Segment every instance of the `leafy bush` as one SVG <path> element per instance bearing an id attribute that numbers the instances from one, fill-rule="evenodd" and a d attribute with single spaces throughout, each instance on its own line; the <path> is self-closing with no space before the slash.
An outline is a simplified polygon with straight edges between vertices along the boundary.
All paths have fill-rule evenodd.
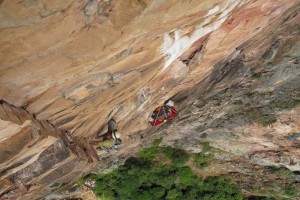
<path id="1" fill-rule="evenodd" d="M 215 156 L 212 154 L 207 154 L 200 152 L 202 153 L 194 154 L 194 158 L 195 166 L 200 169 L 202 169 L 208 166 L 209 165 L 209 161 Z"/>
<path id="2" fill-rule="evenodd" d="M 180 166 L 184 165 L 188 160 L 189 158 L 189 156 L 184 150 L 170 147 L 165 147 L 162 149 L 164 153 L 173 163 L 174 164 Z"/>
<path id="3" fill-rule="evenodd" d="M 89 174 L 76 180 L 75 183 L 81 186 L 83 185 L 88 181 L 92 180 L 96 178 L 96 175 L 92 173 L 90 174 Z"/>
<path id="4" fill-rule="evenodd" d="M 153 147 L 159 147 L 160 143 L 162 142 L 162 138 L 158 139 L 155 139 L 152 144 Z"/>
<path id="5" fill-rule="evenodd" d="M 292 171 L 291 171 L 288 169 L 283 167 L 277 168 L 279 167 L 270 167 L 273 173 L 279 177 L 285 179 L 286 179 L 292 176 L 293 175 Z"/>
<path id="6" fill-rule="evenodd" d="M 155 157 L 159 149 L 158 147 L 148 147 L 150 148 L 145 148 L 141 151 L 138 154 L 139 157 L 145 160 L 147 160 L 152 161 Z"/>
<path id="7" fill-rule="evenodd" d="M 292 186 L 288 186 L 283 189 L 283 194 L 288 196 L 293 197 L 297 196 L 298 193 L 296 189 Z"/>
<path id="8" fill-rule="evenodd" d="M 158 145 L 154 145 L 150 148 L 155 148 L 155 151 L 161 151 L 166 153 L 167 155 L 174 163 L 179 161 L 180 165 L 176 164 L 166 165 L 155 163 L 148 159 L 150 155 L 152 160 L 152 154 L 138 154 L 141 155 L 147 155 L 146 158 L 130 158 L 118 169 L 108 174 L 98 174 L 96 179 L 95 190 L 94 188 L 95 194 L 104 200 L 162 200 L 166 199 L 173 200 L 193 200 L 201 198 L 201 199 L 208 200 L 216 199 L 237 200 L 242 199 L 241 193 L 231 181 L 223 177 L 212 177 L 205 180 L 194 175 L 191 169 L 187 166 L 181 166 L 187 161 L 188 157 L 185 152 L 179 151 L 173 148 L 158 148 Z"/>
<path id="9" fill-rule="evenodd" d="M 154 140 L 154 142 L 153 142 L 151 147 L 147 148 L 145 148 L 141 151 L 138 154 L 139 157 L 145 160 L 152 161 L 154 159 L 160 148 L 159 147 L 160 142 L 161 144 L 162 139 L 156 139 L 158 140 Z"/>
<path id="10" fill-rule="evenodd" d="M 84 185 L 84 184 L 86 180 L 83 178 L 81 178 L 77 180 L 74 182 L 80 186 Z"/>

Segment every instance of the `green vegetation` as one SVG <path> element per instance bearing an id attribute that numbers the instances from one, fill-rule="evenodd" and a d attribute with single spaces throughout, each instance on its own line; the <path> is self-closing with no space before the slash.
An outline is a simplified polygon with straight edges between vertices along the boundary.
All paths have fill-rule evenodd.
<path id="1" fill-rule="evenodd" d="M 205 152 L 206 152 L 212 149 L 211 145 L 210 147 L 210 142 L 203 142 L 201 143 L 202 147 L 202 151 Z"/>
<path id="2" fill-rule="evenodd" d="M 189 157 L 189 156 L 184 150 L 170 147 L 159 147 L 159 145 L 161 141 L 161 139 L 159 140 L 155 140 L 152 144 L 152 146 L 148 148 L 144 148 L 143 150 L 138 153 L 138 157 L 139 157 L 144 160 L 151 161 L 153 161 L 156 156 L 157 158 L 157 155 L 162 153 L 170 159 L 174 165 L 182 166 L 188 161 Z"/>
<path id="3" fill-rule="evenodd" d="M 279 167 L 271 167 L 272 172 L 277 176 L 282 179 L 287 179 L 291 177 L 293 173 L 288 169 L 287 168 Z"/>
<path id="4" fill-rule="evenodd" d="M 75 181 L 76 184 L 81 186 L 85 184 L 87 180 L 88 181 L 92 180 L 96 178 L 96 174 L 90 173 L 92 174 L 89 174 Z"/>
<path id="5" fill-rule="evenodd" d="M 183 150 L 170 147 L 159 147 L 160 141 L 155 141 L 151 147 L 144 149 L 138 153 L 138 157 L 132 157 L 127 160 L 124 165 L 108 174 L 97 174 L 96 181 L 95 194 L 103 200 L 161 200 L 165 199 L 170 200 L 182 200 L 180 199 L 191 200 L 201 199 L 208 200 L 222 199 L 231 200 L 229 199 L 236 200 L 243 199 L 241 193 L 231 181 L 225 177 L 211 177 L 204 179 L 193 174 L 193 172 L 190 167 L 184 166 L 190 156 Z M 204 154 L 200 156 L 196 154 L 200 163 L 207 163 L 212 156 L 208 154 L 203 157 Z M 165 164 L 167 159 L 170 164 Z"/>
<path id="6" fill-rule="evenodd" d="M 193 154 L 194 164 L 198 169 L 202 169 L 210 165 L 208 164 L 213 160 L 214 156 L 214 154 L 208 152 L 213 149 L 212 148 L 209 143 L 210 142 L 203 142 L 205 143 L 201 143 L 202 147 L 203 147 L 202 152 L 195 154 Z"/>
<path id="7" fill-rule="evenodd" d="M 205 153 L 201 152 L 202 153 L 194 154 L 194 158 L 195 166 L 200 169 L 202 169 L 208 166 L 210 161 L 212 160 L 213 157 L 214 159 L 214 155 L 209 153 Z"/>
<path id="8" fill-rule="evenodd" d="M 80 186 L 84 185 L 84 184 L 86 180 L 83 178 L 81 178 L 75 181 L 77 185 L 78 184 Z"/>
<path id="9" fill-rule="evenodd" d="M 276 200 L 272 197 L 258 196 L 252 196 L 247 198 L 250 200 Z"/>
<path id="10" fill-rule="evenodd" d="M 264 180 L 259 180 L 260 178 L 258 177 L 258 182 L 252 184 L 254 185 L 253 190 L 250 192 L 257 197 L 253 197 L 249 198 L 252 200 L 259 199 L 264 199 L 262 200 L 269 199 L 284 200 L 293 199 L 297 196 L 299 192 L 297 187 L 297 183 L 293 179 L 293 172 L 286 168 L 282 167 L 281 167 L 271 166 L 273 167 L 269 167 L 270 171 L 268 169 L 265 173 L 267 174 L 267 180 L 268 181 L 262 182 Z M 261 185 L 262 183 L 263 187 Z"/>
<path id="11" fill-rule="evenodd" d="M 263 126 L 267 126 L 271 124 L 276 122 L 277 120 L 276 115 L 272 114 L 267 114 L 263 113 L 261 109 L 257 108 L 252 108 L 254 109 L 246 110 L 244 116 L 250 120 L 252 122 L 256 122 L 262 124 Z"/>
<path id="12" fill-rule="evenodd" d="M 296 197 L 298 193 L 295 187 L 291 186 L 287 186 L 283 189 L 282 193 L 287 196 L 292 197 Z"/>
<path id="13" fill-rule="evenodd" d="M 160 148 L 159 145 L 161 143 L 162 139 L 156 139 L 158 140 L 154 140 L 154 142 L 153 142 L 151 147 L 147 148 L 145 148 L 141 151 L 138 154 L 139 157 L 145 160 L 152 161 L 154 159 Z"/>
<path id="14" fill-rule="evenodd" d="M 278 100 L 274 101 L 271 103 L 271 107 L 275 107 L 276 108 L 285 110 L 289 110 L 299 105 L 300 105 L 300 100 L 288 99 L 284 99 L 286 100 Z"/>
<path id="15" fill-rule="evenodd" d="M 183 150 L 182 149 L 178 149 L 170 147 L 165 147 L 163 148 L 162 149 L 164 154 L 171 160 L 173 164 L 179 166 L 183 166 L 189 159 L 189 155 Z"/>
<path id="16" fill-rule="evenodd" d="M 231 181 L 223 177 L 211 177 L 207 179 L 203 179 L 195 176 L 190 168 L 186 166 L 182 167 L 179 167 L 175 165 L 154 165 L 150 162 L 139 158 L 131 158 L 126 161 L 125 165 L 109 174 L 99 174 L 96 180 L 95 194 L 103 199 L 112 200 L 116 199 L 121 200 L 131 200 L 141 199 L 146 200 L 179 199 L 188 199 L 192 200 L 201 198 L 202 199 L 230 199 L 235 200 L 242 199 L 242 196 L 240 192 Z"/>

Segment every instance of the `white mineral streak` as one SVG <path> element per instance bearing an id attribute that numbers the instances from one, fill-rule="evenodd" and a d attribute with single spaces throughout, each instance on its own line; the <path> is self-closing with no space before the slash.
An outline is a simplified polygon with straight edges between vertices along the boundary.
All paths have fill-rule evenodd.
<path id="1" fill-rule="evenodd" d="M 161 52 L 168 57 L 167 58 L 163 70 L 167 69 L 170 65 L 190 47 L 195 42 L 200 38 L 207 34 L 212 32 L 220 27 L 227 19 L 230 15 L 230 12 L 237 6 L 238 6 L 241 0 L 237 1 L 233 0 L 228 2 L 228 3 L 221 11 L 219 6 L 215 6 L 211 9 L 208 12 L 204 17 L 205 19 L 201 24 L 197 26 L 195 32 L 190 36 L 186 35 L 182 36 L 180 28 L 174 31 L 174 39 L 172 39 L 168 33 L 165 34 Z M 217 21 L 213 22 L 208 25 L 204 27 L 203 26 L 210 22 L 213 18 L 219 11 L 221 14 Z"/>

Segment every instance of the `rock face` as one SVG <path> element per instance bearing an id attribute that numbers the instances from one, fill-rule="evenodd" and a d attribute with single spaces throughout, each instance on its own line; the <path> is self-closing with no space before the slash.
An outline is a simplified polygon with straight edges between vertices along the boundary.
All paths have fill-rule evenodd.
<path id="1" fill-rule="evenodd" d="M 298 0 L 255 0 L 226 0 L 222 1 L 208 0 L 165 1 L 153 0 L 63 0 L 27 0 L 17 1 L 1 0 L 0 5 L 0 100 L 0 199 L 42 199 L 59 188 L 90 172 L 111 170 L 155 138 L 163 137 L 163 144 L 174 144 L 191 151 L 201 151 L 201 143 L 208 142 L 213 146 L 248 163 L 260 166 L 284 166 L 293 171 L 300 171 L 299 135 L 300 131 L 300 65 L 300 29 L 299 20 L 300 5 Z M 111 118 L 117 120 L 124 144 L 121 151 L 108 154 L 96 151 L 84 138 L 96 136 Z M 150 128 L 147 122 L 154 108 L 169 98 L 173 98 L 180 112 L 179 117 L 157 128 Z M 233 171 L 243 173 L 242 167 Z"/>

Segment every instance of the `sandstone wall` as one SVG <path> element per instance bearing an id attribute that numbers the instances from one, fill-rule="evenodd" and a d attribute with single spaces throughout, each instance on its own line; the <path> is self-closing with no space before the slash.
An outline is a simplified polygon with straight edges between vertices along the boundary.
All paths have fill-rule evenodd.
<path id="1" fill-rule="evenodd" d="M 209 142 L 215 147 L 243 158 L 252 163 L 269 166 L 285 166 L 294 171 L 300 171 L 299 140 L 287 138 L 299 131 L 299 71 L 299 14 L 300 5 L 297 0 L 228 0 L 224 1 L 208 0 L 165 1 L 153 0 L 67 0 L 63 1 L 55 0 L 25 0 L 19 1 L 1 0 L 0 5 L 0 148 L 0 199 L 39 199 L 89 172 L 111 170 L 154 138 L 164 137 L 163 144 L 174 144 L 177 140 L 182 147 L 192 151 L 202 149 L 194 141 Z M 85 138 L 95 136 L 112 117 L 118 122 L 124 143 L 121 151 L 98 155 Z M 178 118 L 158 128 L 150 128 L 147 122 L 154 108 L 170 97 L 176 101 L 180 114 Z"/>

